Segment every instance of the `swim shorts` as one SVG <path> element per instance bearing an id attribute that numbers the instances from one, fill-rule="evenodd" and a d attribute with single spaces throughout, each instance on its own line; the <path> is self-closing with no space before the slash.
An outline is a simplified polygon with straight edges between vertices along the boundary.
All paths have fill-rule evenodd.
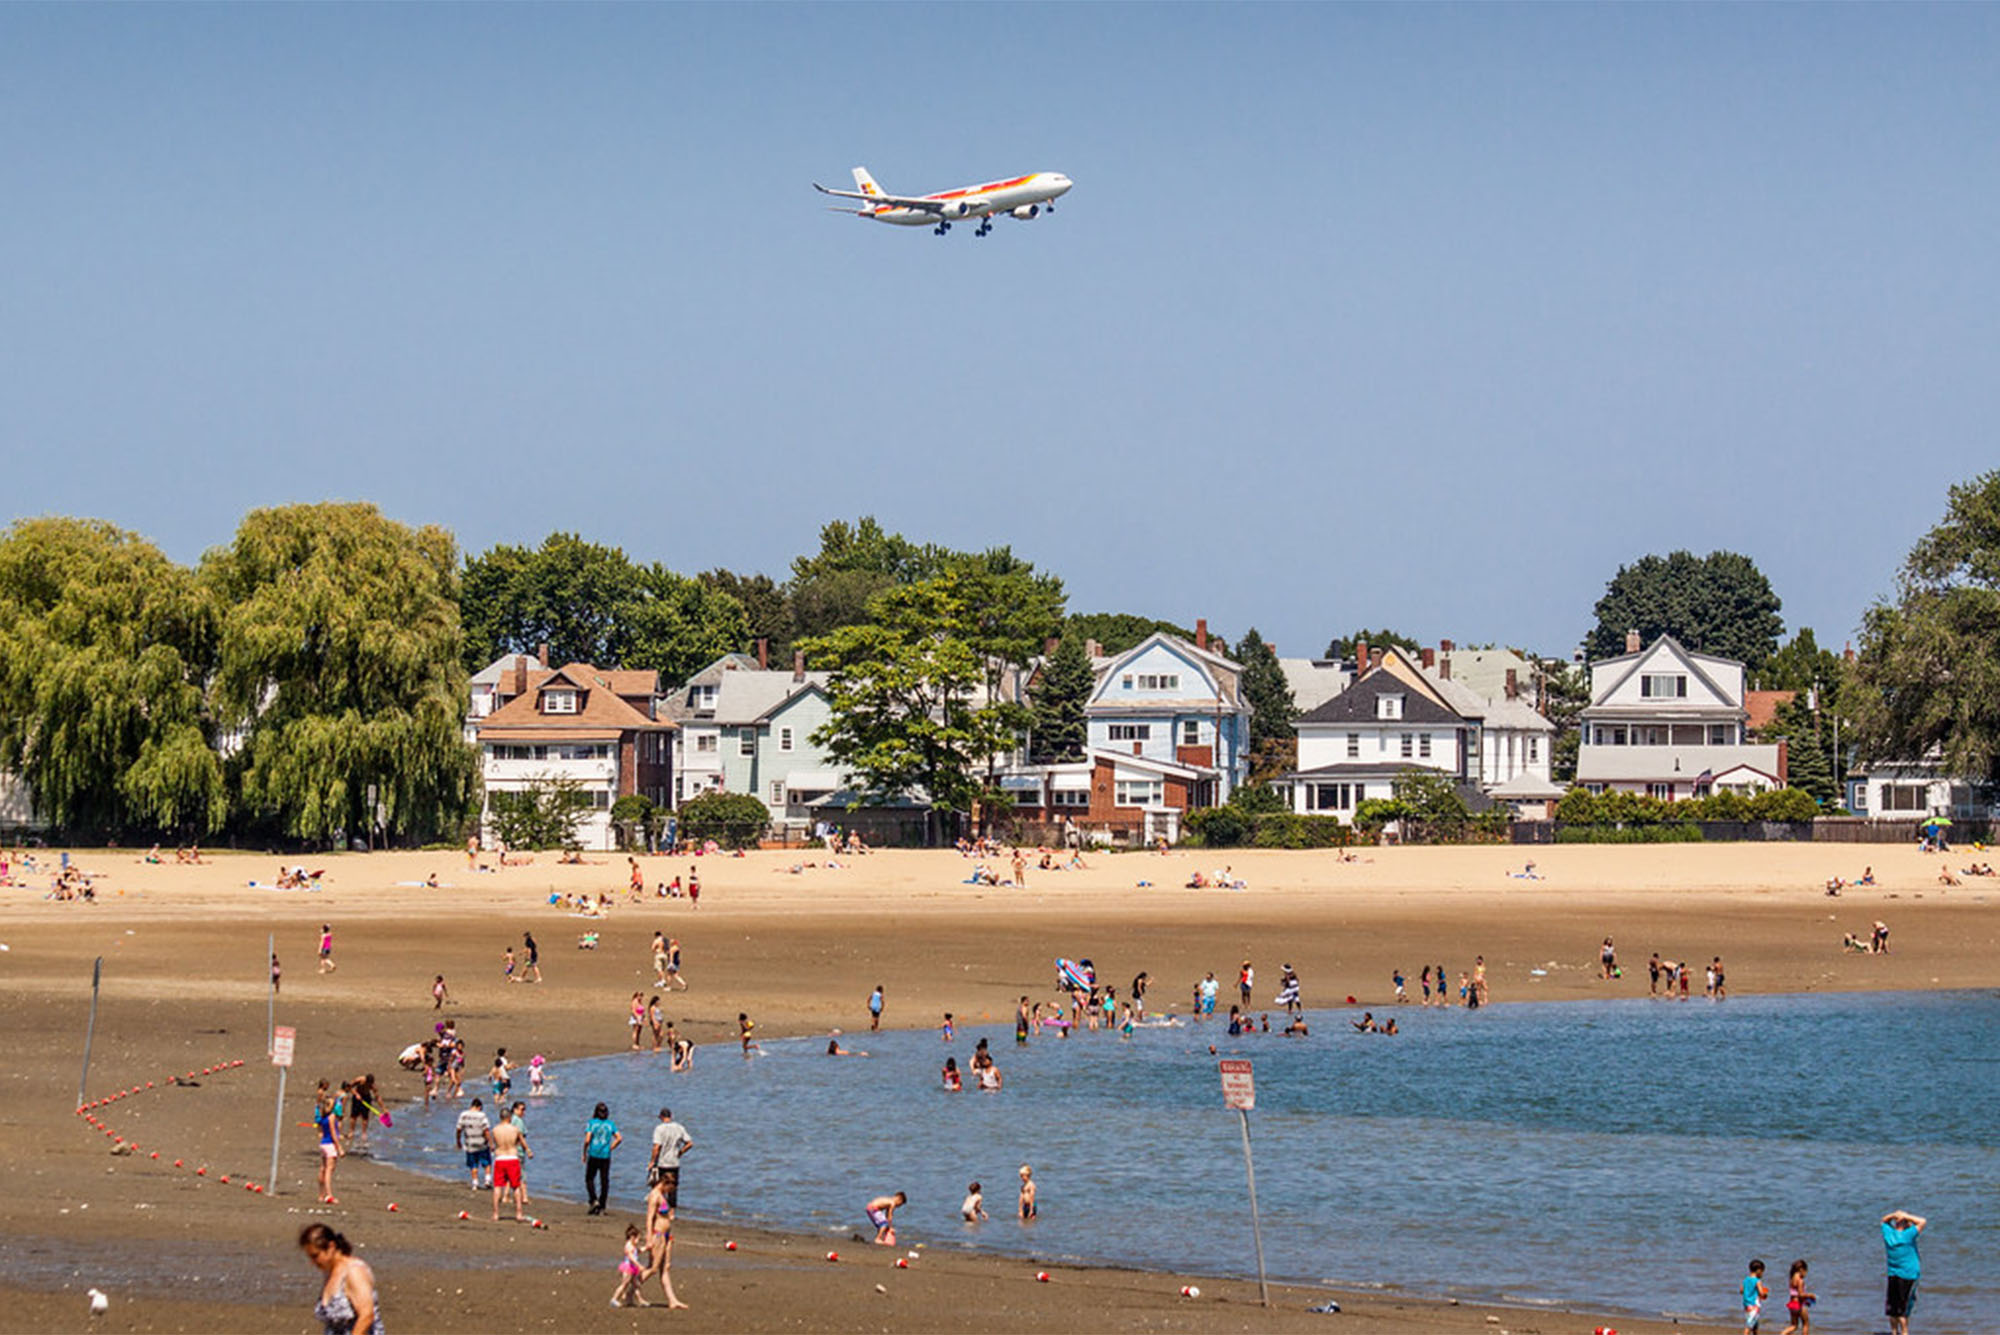
<path id="1" fill-rule="evenodd" d="M 877 1209 L 870 1209 L 866 1212 L 869 1223 L 878 1229 L 885 1227 L 889 1222 L 889 1217 L 884 1211 Z"/>
<path id="2" fill-rule="evenodd" d="M 467 1150 L 465 1154 L 466 1168 L 471 1169 L 490 1168 L 493 1162 L 489 1148 L 482 1148 L 475 1150 Z"/>
<path id="3" fill-rule="evenodd" d="M 493 1167 L 493 1183 L 496 1188 L 519 1188 L 522 1184 L 521 1162 L 516 1158 L 504 1158 L 495 1160 Z"/>

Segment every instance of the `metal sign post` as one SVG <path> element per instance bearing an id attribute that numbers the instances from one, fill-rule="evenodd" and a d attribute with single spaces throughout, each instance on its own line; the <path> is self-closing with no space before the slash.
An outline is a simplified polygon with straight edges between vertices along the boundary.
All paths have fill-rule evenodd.
<path id="1" fill-rule="evenodd" d="M 275 1000 L 278 983 L 275 969 L 273 967 L 268 985 L 267 1010 L 267 1053 L 272 1052 L 275 1036 Z M 267 939 L 267 953 L 270 961 L 275 961 L 275 933 L 269 933 Z"/>
<path id="2" fill-rule="evenodd" d="M 293 1060 L 296 1030 L 291 1027 L 276 1027 L 273 1032 L 271 1060 L 279 1069 L 279 1077 L 270 1171 L 267 1181 L 267 1192 L 273 1195 L 277 1192 L 277 1169 L 283 1114 L 283 1105 L 286 1077 Z"/>
<path id="3" fill-rule="evenodd" d="M 102 957 L 96 957 L 93 968 L 91 1008 L 87 1027 L 86 1044 L 76 1106 L 81 1107 L 85 1101 L 85 1093 L 90 1062 L 101 977 Z"/>
<path id="4" fill-rule="evenodd" d="M 1254 1107 L 1255 1099 L 1253 1066 L 1250 1060 L 1223 1059 L 1219 1063 L 1225 1105 L 1238 1111 L 1241 1124 L 1247 1181 L 1259 1275 L 1260 1298 L 1263 1306 L 1269 1307 L 1270 1303 L 1261 1235 L 1261 1223 L 1258 1209 L 1248 1114 Z"/>

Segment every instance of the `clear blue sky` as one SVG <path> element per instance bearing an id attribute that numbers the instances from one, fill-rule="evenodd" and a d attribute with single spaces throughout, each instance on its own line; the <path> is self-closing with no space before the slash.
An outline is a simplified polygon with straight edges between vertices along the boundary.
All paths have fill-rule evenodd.
<path id="1" fill-rule="evenodd" d="M 103 515 L 192 561 L 255 505 L 342 497 L 452 528 L 470 552 L 567 528 L 679 568 L 783 569 L 826 519 L 872 513 L 911 536 L 970 548 L 1003 542 L 1068 580 L 1072 606 L 1257 626 L 1289 654 L 1361 625 L 1567 651 L 1617 566 L 1652 550 L 1734 548 L 1758 561 L 1799 623 L 1837 646 L 1942 506 L 1944 486 L 2000 462 L 2000 6 L 1140 6 L 0 7 L 1 401 L 7 512 Z M 854 163 L 908 192 L 1046 168 L 1076 179 L 1054 218 L 941 238 L 825 213 L 809 182 L 845 183 Z"/>

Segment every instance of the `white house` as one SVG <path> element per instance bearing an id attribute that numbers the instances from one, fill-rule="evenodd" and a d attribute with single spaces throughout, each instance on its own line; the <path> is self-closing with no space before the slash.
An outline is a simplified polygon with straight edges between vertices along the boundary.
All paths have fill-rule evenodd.
<path id="1" fill-rule="evenodd" d="M 1368 668 L 1345 690 L 1298 718 L 1294 726 L 1298 739 L 1297 770 L 1285 776 L 1295 813 L 1337 816 L 1349 823 L 1364 800 L 1392 797 L 1395 780 L 1413 772 L 1432 771 L 1459 781 L 1472 806 L 1486 805 L 1477 788 L 1480 720 L 1461 714 L 1444 690 L 1401 650 L 1391 648 L 1371 654 Z"/>
<path id="2" fill-rule="evenodd" d="M 1725 791 L 1748 793 L 1783 787 L 1788 779 L 1784 744 L 1755 744 L 1747 741 L 1744 667 L 1742 662 L 1689 651 L 1668 635 L 1643 648 L 1635 631 L 1627 639 L 1627 653 L 1591 663 L 1591 703 L 1582 713 L 1576 781 L 1594 794 L 1609 791 L 1641 792 L 1670 801 Z"/>
<path id="3" fill-rule="evenodd" d="M 1879 820 L 1920 820 L 1934 815 L 1960 821 L 1985 821 L 1994 818 L 1996 807 L 1995 795 L 1986 787 L 1944 774 L 1940 753 L 1934 752 L 1921 762 L 1881 762 L 1855 768 L 1847 778 L 1846 806 L 1857 815 Z"/>
<path id="4" fill-rule="evenodd" d="M 671 794 L 674 723 L 664 715 L 655 672 L 603 669 L 576 662 L 551 670 L 520 654 L 500 671 L 485 709 L 471 724 L 481 755 L 483 782 L 482 831 L 492 838 L 492 805 L 495 794 L 524 791 L 556 779 L 575 783 L 588 806 L 576 833 L 581 846 L 601 850 L 616 846 L 609 813 L 618 797 L 638 793 L 660 807 L 668 804 Z"/>

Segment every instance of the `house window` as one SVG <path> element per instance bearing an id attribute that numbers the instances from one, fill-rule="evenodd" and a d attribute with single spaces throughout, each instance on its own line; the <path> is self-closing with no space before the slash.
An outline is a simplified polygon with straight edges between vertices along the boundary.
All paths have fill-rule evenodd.
<path id="1" fill-rule="evenodd" d="M 698 685 L 693 688 L 693 705 L 698 710 L 711 711 L 715 708 L 718 688 L 714 685 Z"/>
<path id="2" fill-rule="evenodd" d="M 1050 802 L 1051 806 L 1083 808 L 1089 805 L 1089 794 L 1087 790 L 1058 790 L 1051 791 Z"/>
<path id="3" fill-rule="evenodd" d="M 718 751 L 718 736 L 710 732 L 695 736 L 695 749 L 698 754 L 712 754 Z"/>
<path id="4" fill-rule="evenodd" d="M 1352 810 L 1361 785 L 1340 784 L 1316 784 L 1311 786 L 1310 809 L 1318 811 L 1345 811 Z"/>
<path id="5" fill-rule="evenodd" d="M 743 756 L 754 756 L 756 751 L 756 729 L 747 727 L 739 730 L 739 753 Z"/>
<path id="6" fill-rule="evenodd" d="M 1110 741 L 1149 741 L 1150 724 L 1114 724 L 1108 726 Z"/>
<path id="7" fill-rule="evenodd" d="M 1431 757 L 1432 751 L 1432 735 L 1427 733 L 1419 735 L 1419 747 L 1418 752 L 1419 758 L 1427 759 Z"/>
<path id="8" fill-rule="evenodd" d="M 1124 674 L 1121 679 L 1121 688 L 1128 691 L 1134 688 L 1135 677 L 1131 674 Z"/>
<path id="9" fill-rule="evenodd" d="M 1591 782 L 1584 785 L 1586 791 L 1593 795 L 1602 795 L 1605 790 L 1605 785 L 1600 782 Z"/>
<path id="10" fill-rule="evenodd" d="M 1900 784 L 1892 783 L 1882 785 L 1882 799 L 1879 809 L 1884 812 L 1923 812 L 1927 810 L 1928 784 Z"/>
<path id="11" fill-rule="evenodd" d="M 1593 729 L 1592 744 L 1600 746 L 1613 745 L 1622 746 L 1627 744 L 1627 728 L 1621 725 L 1608 727 L 1600 725 Z"/>
<path id="12" fill-rule="evenodd" d="M 1115 786 L 1115 805 L 1121 807 L 1159 806 L 1162 802 L 1163 786 L 1162 780 L 1134 780 L 1118 779 Z"/>
<path id="13" fill-rule="evenodd" d="M 1644 674 L 1641 681 L 1641 698 L 1661 699 L 1670 698 L 1685 698 L 1687 694 L 1687 677 L 1683 674 Z"/>
<path id="14" fill-rule="evenodd" d="M 573 714 L 577 712 L 577 692 L 569 690 L 551 690 L 543 693 L 542 702 L 544 714 Z"/>
<path id="15" fill-rule="evenodd" d="M 1726 746 L 1734 744 L 1734 725 L 1728 724 L 1711 724 L 1708 728 L 1708 746 Z"/>
<path id="16" fill-rule="evenodd" d="M 1195 720 L 1185 720 L 1182 724 L 1182 732 L 1181 745 L 1190 747 L 1199 745 L 1200 739 L 1200 723 Z"/>
<path id="17" fill-rule="evenodd" d="M 596 789 L 589 792 L 590 805 L 593 809 L 601 811 L 608 810 L 612 803 L 612 794 L 606 789 Z"/>
<path id="18" fill-rule="evenodd" d="M 1529 737 L 1526 741 L 1526 759 L 1529 764 L 1537 763 L 1539 758 L 1539 738 Z"/>
<path id="19" fill-rule="evenodd" d="M 1414 739 L 1413 734 L 1403 733 L 1400 737 L 1400 755 L 1404 758 L 1411 758 L 1413 753 L 1413 745 Z"/>
<path id="20" fill-rule="evenodd" d="M 1395 720 L 1403 717 L 1403 709 L 1404 697 L 1399 694 L 1385 694 L 1377 698 L 1377 718 L 1384 720 Z"/>
<path id="21" fill-rule="evenodd" d="M 1361 738 L 1359 733 L 1349 732 L 1346 739 L 1346 754 L 1349 759 L 1357 759 L 1360 755 L 1360 744 Z"/>
<path id="22" fill-rule="evenodd" d="M 1647 787 L 1648 796 L 1657 800 L 1672 801 L 1675 797 L 1675 786 L 1671 783 L 1649 783 Z"/>
<path id="23" fill-rule="evenodd" d="M 1180 679 L 1178 674 L 1139 674 L 1137 680 L 1139 689 L 1147 691 L 1166 691 L 1179 689 Z M 1127 678 L 1128 686 L 1131 679 Z"/>
<path id="24" fill-rule="evenodd" d="M 1665 745 L 1667 741 L 1667 729 L 1653 726 L 1637 726 L 1632 729 L 1632 744 L 1650 746 Z"/>
<path id="25" fill-rule="evenodd" d="M 770 785 L 770 805 L 774 807 L 785 805 L 785 785 L 783 780 L 773 780 Z"/>
<path id="26" fill-rule="evenodd" d="M 793 730 L 789 727 L 782 727 L 779 733 L 779 751 L 784 752 L 791 752 L 793 748 Z"/>

